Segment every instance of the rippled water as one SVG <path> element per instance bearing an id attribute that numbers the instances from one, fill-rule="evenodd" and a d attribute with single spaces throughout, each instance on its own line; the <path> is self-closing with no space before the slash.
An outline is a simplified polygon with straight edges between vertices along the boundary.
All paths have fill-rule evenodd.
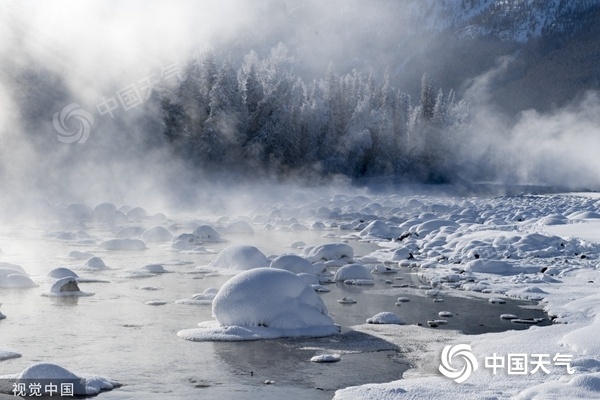
<path id="1" fill-rule="evenodd" d="M 125 386 L 100 396 L 109 399 L 224 398 L 249 399 L 262 398 L 271 399 L 287 397 L 297 399 L 331 398 L 335 389 L 370 382 L 383 382 L 398 379 L 407 368 L 394 346 L 388 343 L 374 343 L 382 351 L 344 355 L 342 361 L 334 364 L 314 364 L 309 359 L 320 352 L 306 349 L 316 343 L 320 345 L 342 343 L 362 351 L 365 343 L 379 340 L 348 330 L 349 326 L 364 323 L 367 318 L 381 311 L 393 311 L 410 324 L 425 324 L 428 319 L 439 319 L 438 312 L 444 310 L 455 313 L 448 324 L 436 329 L 459 329 L 468 334 L 522 328 L 498 318 L 501 313 L 514 313 L 524 317 L 543 317 L 542 311 L 521 309 L 516 301 L 501 306 L 463 298 L 446 297 L 444 303 L 433 303 L 432 299 L 416 295 L 407 289 L 402 295 L 412 300 L 399 306 L 394 305 L 400 289 L 387 296 L 372 291 L 391 288 L 384 280 L 398 277 L 407 282 L 415 281 L 409 270 L 396 275 L 378 275 L 375 287 L 355 287 L 342 284 L 328 285 L 332 292 L 321 294 L 335 321 L 343 327 L 342 335 L 314 340 L 302 339 L 231 343 L 203 343 L 186 341 L 175 336 L 178 330 L 194 327 L 197 322 L 212 319 L 210 307 L 174 304 L 176 300 L 189 297 L 210 287 L 219 287 L 230 277 L 198 275 L 195 265 L 206 265 L 216 254 L 198 255 L 173 253 L 154 244 L 146 251 L 100 252 L 93 247 L 75 247 L 69 243 L 45 237 L 45 230 L 36 231 L 32 229 L 26 232 L 4 232 L 0 238 L 4 255 L 1 260 L 22 265 L 41 286 L 33 289 L 0 291 L 1 310 L 8 318 L 0 322 L 1 344 L 22 352 L 24 357 L 0 362 L 0 374 L 16 373 L 35 362 L 45 361 L 59 364 L 73 371 L 108 376 L 122 382 Z M 82 262 L 63 258 L 70 250 L 90 250 L 104 260 L 111 270 L 99 272 L 77 271 L 81 277 L 101 279 L 109 282 L 81 283 L 79 288 L 95 296 L 73 299 L 58 299 L 39 296 L 50 287 L 50 281 L 44 281 L 45 273 L 58 266 L 73 266 Z M 316 232 L 271 232 L 249 236 L 228 237 L 231 241 L 256 245 L 267 254 L 279 254 L 293 250 L 284 246 L 300 239 L 311 245 L 335 241 Z M 131 278 L 127 272 L 151 263 L 162 263 L 171 273 L 145 278 Z M 352 242 L 356 255 L 364 255 L 373 250 L 374 244 Z M 358 304 L 342 305 L 336 300 L 348 296 L 355 298 Z M 164 306 L 149 306 L 144 303 L 150 300 L 167 301 Z M 107 234 L 99 227 L 88 231 L 102 237 Z M 217 251 L 231 243 L 219 243 L 208 247 Z M 140 290 L 150 285 L 158 290 Z M 276 382 L 267 386 L 266 379 Z"/>

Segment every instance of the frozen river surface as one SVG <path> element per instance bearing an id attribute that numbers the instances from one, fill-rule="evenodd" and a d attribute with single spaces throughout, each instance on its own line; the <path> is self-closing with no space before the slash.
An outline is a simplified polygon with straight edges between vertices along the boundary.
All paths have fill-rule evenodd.
<path id="1" fill-rule="evenodd" d="M 109 376 L 124 386 L 101 394 L 101 398 L 128 399 L 202 398 L 271 399 L 287 397 L 298 399 L 331 398 L 337 388 L 398 380 L 411 365 L 410 348 L 403 348 L 400 329 L 393 341 L 352 329 L 383 310 L 398 314 L 407 325 L 422 326 L 422 330 L 458 330 L 468 335 L 528 328 L 499 318 L 501 314 L 514 314 L 522 318 L 544 318 L 540 325 L 550 325 L 549 316 L 535 306 L 540 297 L 508 295 L 507 282 L 512 279 L 515 288 L 521 288 L 529 275 L 531 285 L 544 285 L 540 271 L 551 264 L 543 261 L 552 236 L 538 248 L 515 247 L 515 234 L 526 235 L 534 224 L 553 213 L 548 210 L 509 207 L 513 215 L 508 216 L 489 204 L 497 199 L 472 199 L 400 198 L 374 199 L 362 196 L 335 200 L 344 208 L 325 203 L 329 210 L 313 207 L 312 212 L 265 208 L 263 217 L 250 222 L 256 234 L 221 233 L 229 241 L 202 243 L 208 253 L 172 251 L 168 242 L 146 242 L 147 250 L 109 251 L 97 247 L 103 240 L 114 237 L 122 226 L 163 226 L 175 234 L 190 232 L 198 222 L 187 216 L 160 221 L 147 219 L 109 224 L 91 219 L 84 220 L 85 225 L 64 217 L 47 224 L 12 226 L 0 232 L 1 261 L 22 265 L 39 287 L 24 289 L 0 289 L 1 310 L 8 318 L 0 322 L 0 346 L 18 351 L 23 356 L 0 362 L 0 374 L 16 373 L 36 362 L 52 362 L 74 371 Z M 376 275 L 373 286 L 348 285 L 341 282 L 323 285 L 331 291 L 320 294 L 335 322 L 342 327 L 340 335 L 323 338 L 301 338 L 243 342 L 196 342 L 179 339 L 177 331 L 195 326 L 198 322 L 212 320 L 211 307 L 175 303 L 210 288 L 220 288 L 232 275 L 208 272 L 195 267 L 208 265 L 222 249 L 233 243 L 254 245 L 267 255 L 302 252 L 288 245 L 299 241 L 312 245 L 345 241 L 353 247 L 355 260 L 370 267 L 387 266 L 393 273 Z M 70 298 L 44 297 L 54 280 L 45 275 L 58 265 L 74 269 L 82 279 L 79 289 L 94 296 Z M 487 257 L 491 259 L 512 250 L 514 258 L 531 268 L 515 274 L 508 270 L 513 264 L 502 265 L 502 270 L 479 276 L 481 266 L 473 262 Z M 66 257 L 72 250 L 87 251 L 102 259 L 110 269 L 95 271 L 78 269 L 86 260 Z M 327 350 L 342 354 L 342 361 L 330 364 L 311 363 L 310 358 Z M 142 275 L 136 271 L 148 264 L 160 264 L 170 273 Z M 431 329 L 426 322 L 439 319 L 442 311 L 452 312 L 446 324 Z M 391 254 L 400 248 L 413 249 L 414 258 L 397 260 Z M 383 221 L 391 231 L 374 227 L 367 229 L 371 221 Z M 397 233 L 413 232 L 404 242 L 391 240 Z M 565 263 L 559 244 L 553 263 Z M 203 218 L 217 228 L 224 225 L 223 220 Z M 357 304 L 341 304 L 336 300 L 351 296 Z M 487 300 L 501 297 L 505 304 L 495 304 Z M 499 236 L 510 237 L 499 247 Z M 304 231 L 315 221 L 324 223 Z M 589 251 L 586 260 L 598 257 Z M 526 251 L 537 252 L 528 260 Z M 427 265 L 434 259 L 442 266 Z M 470 244 L 456 242 L 467 237 Z M 451 223 L 423 223 L 443 220 Z M 460 278 L 445 279 L 454 273 Z M 536 218 L 526 226 L 523 221 Z"/>

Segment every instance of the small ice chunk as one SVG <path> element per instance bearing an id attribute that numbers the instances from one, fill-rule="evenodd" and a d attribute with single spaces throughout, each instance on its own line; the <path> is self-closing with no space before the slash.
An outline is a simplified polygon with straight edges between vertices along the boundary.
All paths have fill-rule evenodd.
<path id="1" fill-rule="evenodd" d="M 357 303 L 357 301 L 350 297 L 345 297 L 341 299 L 338 299 L 337 301 L 338 303 L 343 304 L 353 304 Z"/>
<path id="2" fill-rule="evenodd" d="M 453 317 L 453 314 L 451 312 L 447 311 L 441 311 L 437 314 L 441 317 L 446 318 Z"/>
<path id="3" fill-rule="evenodd" d="M 503 299 L 499 298 L 491 298 L 487 301 L 492 304 L 504 304 L 507 302 Z"/>
<path id="4" fill-rule="evenodd" d="M 500 317 L 501 319 L 506 320 L 513 320 L 519 318 L 516 315 L 512 314 L 501 314 Z"/>

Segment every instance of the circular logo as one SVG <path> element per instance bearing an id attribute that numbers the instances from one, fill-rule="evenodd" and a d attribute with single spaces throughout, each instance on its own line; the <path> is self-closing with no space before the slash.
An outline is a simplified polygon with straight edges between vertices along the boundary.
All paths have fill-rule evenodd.
<path id="1" fill-rule="evenodd" d="M 91 113 L 83 109 L 76 103 L 71 103 L 63 108 L 60 112 L 55 113 L 53 117 L 53 126 L 58 133 L 57 137 L 60 142 L 65 143 L 85 143 L 90 135 L 91 127 L 94 123 L 94 119 Z M 73 127 L 76 129 L 71 129 L 66 125 L 72 117 L 78 122 L 78 127 Z"/>
<path id="2" fill-rule="evenodd" d="M 444 347 L 441 356 L 441 364 L 439 367 L 439 371 L 445 376 L 455 380 L 455 382 L 460 383 L 464 382 L 471 375 L 473 371 L 477 370 L 478 366 L 477 360 L 471 351 L 470 345 L 464 344 L 459 344 L 454 346 L 448 345 Z M 459 357 L 463 360 L 463 364 L 462 368 L 456 368 L 451 364 L 454 357 Z"/>

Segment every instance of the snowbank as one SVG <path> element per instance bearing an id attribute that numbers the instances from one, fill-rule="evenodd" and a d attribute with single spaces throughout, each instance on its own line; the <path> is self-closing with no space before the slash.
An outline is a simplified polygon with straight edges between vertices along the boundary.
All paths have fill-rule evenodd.
<path id="1" fill-rule="evenodd" d="M 185 339 L 198 341 L 211 340 L 250 340 L 280 337 L 310 336 L 316 337 L 333 335 L 339 331 L 339 327 L 332 320 L 322 300 L 307 283 L 291 272 L 269 268 L 260 268 L 242 272 L 225 283 L 216 296 L 213 302 L 213 313 L 220 326 L 201 324 L 199 329 L 189 329 L 178 332 L 178 336 Z"/>

